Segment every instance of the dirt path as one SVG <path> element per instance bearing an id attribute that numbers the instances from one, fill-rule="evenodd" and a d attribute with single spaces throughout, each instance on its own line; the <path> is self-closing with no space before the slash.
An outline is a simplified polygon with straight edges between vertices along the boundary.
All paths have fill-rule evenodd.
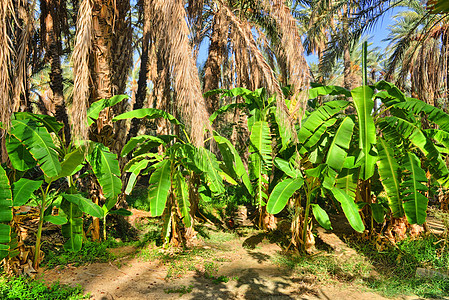
<path id="1" fill-rule="evenodd" d="M 111 263 L 97 263 L 77 268 L 68 267 L 58 270 L 49 270 L 44 272 L 43 277 L 48 281 L 54 281 L 58 280 L 62 283 L 73 285 L 79 284 L 91 295 L 91 299 L 202 299 L 341 299 L 368 300 L 387 299 L 349 283 L 328 285 L 318 282 L 311 276 L 297 274 L 274 263 L 274 259 L 281 250 L 278 246 L 267 242 L 258 243 L 247 248 L 241 246 L 249 240 L 235 237 L 229 238 L 222 241 L 207 242 L 198 249 L 188 255 L 181 258 L 174 256 L 172 261 L 165 256 L 150 257 L 143 255 L 130 255 Z M 115 251 L 133 252 L 131 247 L 113 250 Z M 154 255 L 155 250 L 145 251 Z"/>

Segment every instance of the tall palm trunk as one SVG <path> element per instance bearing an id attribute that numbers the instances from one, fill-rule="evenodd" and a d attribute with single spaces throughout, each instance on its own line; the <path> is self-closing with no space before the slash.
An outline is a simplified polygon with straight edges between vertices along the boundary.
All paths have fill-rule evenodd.
<path id="1" fill-rule="evenodd" d="M 144 102 L 146 98 L 147 92 L 148 67 L 149 55 L 149 44 L 150 40 L 151 28 L 150 7 L 149 0 L 143 0 L 143 11 L 142 18 L 144 21 L 143 35 L 142 42 L 142 53 L 140 58 L 141 62 L 138 80 L 138 84 L 135 102 L 133 106 L 133 110 L 143 108 Z M 136 136 L 140 128 L 140 119 L 134 118 L 131 123 L 131 126 L 127 138 L 128 141 L 131 138 Z"/>
<path id="2" fill-rule="evenodd" d="M 131 38 L 132 38 L 129 15 L 130 5 L 128 0 L 119 0 L 115 1 L 113 6 L 108 0 L 94 0 L 92 10 L 92 51 L 89 64 L 90 72 L 92 83 L 89 103 L 115 95 L 124 93 L 126 86 L 126 81 L 130 65 L 131 51 Z M 112 117 L 125 111 L 126 102 L 121 102 L 113 107 L 105 109 L 100 115 L 96 123 L 90 132 L 90 138 L 104 144 L 111 149 L 114 153 L 119 154 L 126 141 L 126 123 L 123 121 L 112 123 Z M 96 182 L 92 179 L 90 191 L 93 200 L 97 203 L 103 197 Z M 99 239 L 100 233 L 99 220 L 94 218 L 93 235 L 93 239 Z M 119 159 L 120 166 L 123 167 L 124 163 L 124 159 Z"/>
<path id="3" fill-rule="evenodd" d="M 225 38 L 227 34 L 227 24 L 221 8 L 214 14 L 213 25 L 213 31 L 210 39 L 209 54 L 205 66 L 204 86 L 203 91 L 204 92 L 220 88 L 221 66 L 224 54 L 224 49 L 226 41 Z M 206 104 L 207 109 L 209 114 L 211 114 L 219 108 L 219 97 L 217 93 L 208 97 Z"/>
<path id="4" fill-rule="evenodd" d="M 63 79 L 60 58 L 62 54 L 61 31 L 61 20 L 59 12 L 61 11 L 61 2 L 54 0 L 43 0 L 41 3 L 41 11 L 46 13 L 44 17 L 46 35 L 45 40 L 46 50 L 46 54 L 50 64 L 50 88 L 52 91 L 52 107 L 54 107 L 54 115 L 56 119 L 64 124 L 64 131 L 63 131 L 66 143 L 69 144 L 71 139 L 69 122 L 63 92 Z"/>

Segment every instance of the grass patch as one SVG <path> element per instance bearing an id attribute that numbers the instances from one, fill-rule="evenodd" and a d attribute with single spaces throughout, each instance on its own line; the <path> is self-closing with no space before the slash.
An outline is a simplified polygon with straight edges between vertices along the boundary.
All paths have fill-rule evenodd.
<path id="1" fill-rule="evenodd" d="M 185 294 L 191 293 L 193 289 L 193 285 L 186 286 L 182 285 L 174 288 L 164 289 L 164 291 L 166 294 L 179 293 L 179 296 L 181 296 Z"/>
<path id="2" fill-rule="evenodd" d="M 189 271 L 193 271 L 198 270 L 204 261 L 204 260 L 213 258 L 214 256 L 211 250 L 207 249 L 194 248 L 192 249 L 179 250 L 175 249 L 163 250 L 159 248 L 147 248 L 142 250 L 138 256 L 142 259 L 147 260 L 160 260 L 164 265 L 168 267 L 167 272 L 165 279 L 179 278 Z"/>
<path id="3" fill-rule="evenodd" d="M 108 241 L 100 242 L 86 241 L 84 242 L 81 250 L 77 252 L 67 251 L 63 249 L 64 248 L 49 251 L 46 255 L 44 261 L 44 265 L 48 268 L 53 268 L 60 265 L 64 266 L 70 264 L 77 266 L 97 262 L 106 262 L 114 260 L 116 257 L 107 250 L 109 248 L 114 248 L 123 244 L 119 243 L 114 240 L 106 240 Z"/>
<path id="4" fill-rule="evenodd" d="M 307 277 L 312 275 L 319 282 L 327 283 L 331 281 L 341 281 L 345 282 L 362 280 L 369 277 L 372 270 L 372 268 L 367 262 L 362 259 L 340 260 L 333 256 L 329 255 L 304 256 L 279 254 L 273 258 L 273 263 L 290 270 L 297 275 Z"/>
<path id="5" fill-rule="evenodd" d="M 49 286 L 44 281 L 27 279 L 23 277 L 14 277 L 8 278 L 2 277 L 0 280 L 0 299 L 5 300 L 14 300 L 21 299 L 32 300 L 37 299 L 68 300 L 89 299 L 90 295 L 83 295 L 83 290 L 81 286 L 72 287 L 55 283 Z"/>
<path id="6" fill-rule="evenodd" d="M 376 251 L 373 245 L 366 243 L 353 243 L 353 247 L 368 258 L 380 274 L 380 278 L 372 280 L 367 283 L 369 287 L 381 292 L 386 296 L 391 297 L 402 295 L 413 294 L 421 297 L 432 298 L 441 298 L 449 295 L 449 280 L 438 278 L 416 278 L 415 275 L 418 267 L 436 270 L 447 274 L 449 263 L 449 249 L 444 247 L 444 241 L 440 240 L 433 236 L 430 236 L 414 240 L 405 240 L 397 244 L 397 248 L 392 247 L 385 251 L 380 252 Z"/>

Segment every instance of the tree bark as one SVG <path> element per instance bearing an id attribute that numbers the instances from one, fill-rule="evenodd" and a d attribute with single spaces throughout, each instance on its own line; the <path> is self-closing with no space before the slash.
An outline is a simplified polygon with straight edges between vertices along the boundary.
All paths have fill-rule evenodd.
<path id="1" fill-rule="evenodd" d="M 64 124 L 63 135 L 67 146 L 70 142 L 71 138 L 70 127 L 63 92 L 63 78 L 60 58 L 62 54 L 61 31 L 61 23 L 62 21 L 59 12 L 62 10 L 60 1 L 54 0 L 43 0 L 41 3 L 41 11 L 47 13 L 45 17 L 46 41 L 46 55 L 50 64 L 50 88 L 52 92 L 52 96 L 51 100 L 54 111 L 53 113 L 56 119 Z"/>
<path id="2" fill-rule="evenodd" d="M 148 67 L 149 55 L 150 29 L 151 31 L 150 4 L 147 2 L 150 0 L 143 0 L 143 15 L 144 25 L 142 43 L 142 47 L 141 62 L 138 80 L 138 84 L 135 102 L 133 106 L 133 110 L 139 109 L 143 108 L 144 102 L 146 98 L 147 92 Z M 131 126 L 127 137 L 127 141 L 136 136 L 140 128 L 141 119 L 134 118 L 131 122 Z"/>
<path id="3" fill-rule="evenodd" d="M 210 41 L 209 52 L 205 65 L 205 71 L 203 92 L 205 92 L 220 88 L 221 66 L 223 59 L 225 45 L 223 45 L 227 38 L 227 26 L 225 18 L 220 8 L 214 15 L 213 24 L 213 29 Z M 219 95 L 215 94 L 208 97 L 206 102 L 206 106 L 209 114 L 210 115 L 218 109 L 220 104 L 219 101 Z"/>

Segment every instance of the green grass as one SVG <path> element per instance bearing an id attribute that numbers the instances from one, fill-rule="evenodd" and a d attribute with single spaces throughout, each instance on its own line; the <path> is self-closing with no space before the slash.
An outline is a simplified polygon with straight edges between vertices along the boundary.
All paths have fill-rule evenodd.
<path id="1" fill-rule="evenodd" d="M 298 276 L 309 277 L 325 284 L 332 282 L 352 283 L 367 287 L 387 297 L 395 297 L 409 295 L 415 295 L 420 297 L 440 299 L 449 295 L 449 279 L 433 278 L 423 279 L 415 277 L 416 269 L 420 267 L 433 269 L 447 274 L 449 266 L 449 249 L 443 249 L 443 243 L 434 237 L 426 237 L 415 240 L 406 240 L 397 244 L 398 248 L 392 247 L 382 252 L 378 252 L 373 244 L 357 241 L 348 241 L 349 245 L 358 251 L 358 256 L 347 259 L 340 259 L 327 253 L 310 256 L 287 255 L 281 254 L 273 258 L 274 263 L 282 267 L 289 269 Z"/>
<path id="2" fill-rule="evenodd" d="M 104 242 L 100 242 L 86 241 L 84 242 L 81 250 L 77 252 L 67 251 L 63 249 L 51 251 L 45 255 L 44 264 L 47 268 L 53 268 L 60 265 L 64 266 L 70 264 L 75 266 L 79 266 L 85 264 L 97 262 L 106 262 L 114 260 L 116 257 L 106 250 L 109 248 L 114 248 L 122 245 L 114 240 L 108 240 Z"/>
<path id="3" fill-rule="evenodd" d="M 160 260 L 163 264 L 167 266 L 167 273 L 165 279 L 179 278 L 189 271 L 194 271 L 199 269 L 203 261 L 207 259 L 212 259 L 214 256 L 210 249 L 203 249 L 197 248 L 175 251 L 163 250 L 159 248 L 145 248 L 140 253 L 138 257 L 145 260 Z"/>
<path id="4" fill-rule="evenodd" d="M 313 276 L 317 280 L 324 283 L 342 281 L 346 282 L 353 281 L 359 281 L 369 277 L 372 270 L 372 267 L 366 261 L 361 258 L 346 260 L 339 260 L 335 257 L 330 255 L 326 255 L 304 256 L 279 254 L 273 258 L 273 262 L 281 267 L 287 268 L 297 275 L 306 277 Z"/>
<path id="5" fill-rule="evenodd" d="M 449 280 L 434 278 L 424 279 L 415 277 L 416 270 L 418 267 L 436 270 L 447 274 L 449 265 L 449 249 L 443 247 L 444 241 L 439 241 L 436 237 L 430 236 L 414 240 L 405 240 L 397 244 L 397 248 L 392 247 L 385 251 L 380 252 L 376 251 L 372 245 L 365 243 L 354 243 L 352 246 L 367 257 L 380 275 L 380 278 L 372 280 L 366 283 L 369 287 L 381 292 L 386 296 L 392 297 L 401 295 L 414 294 L 421 297 L 432 298 L 441 298 L 449 295 Z"/>
<path id="6" fill-rule="evenodd" d="M 181 296 L 185 294 L 191 293 L 193 289 L 193 285 L 186 286 L 182 285 L 181 286 L 174 288 L 164 289 L 164 292 L 168 294 L 175 293 L 179 293 L 179 296 Z"/>
<path id="7" fill-rule="evenodd" d="M 5 300 L 20 300 L 24 299 L 29 300 L 39 299 L 66 300 L 70 300 L 87 299 L 91 297 L 88 295 L 83 295 L 83 290 L 80 286 L 72 287 L 55 283 L 51 285 L 47 285 L 43 281 L 27 279 L 23 277 L 14 277 L 10 278 L 0 277 L 0 299 Z"/>

